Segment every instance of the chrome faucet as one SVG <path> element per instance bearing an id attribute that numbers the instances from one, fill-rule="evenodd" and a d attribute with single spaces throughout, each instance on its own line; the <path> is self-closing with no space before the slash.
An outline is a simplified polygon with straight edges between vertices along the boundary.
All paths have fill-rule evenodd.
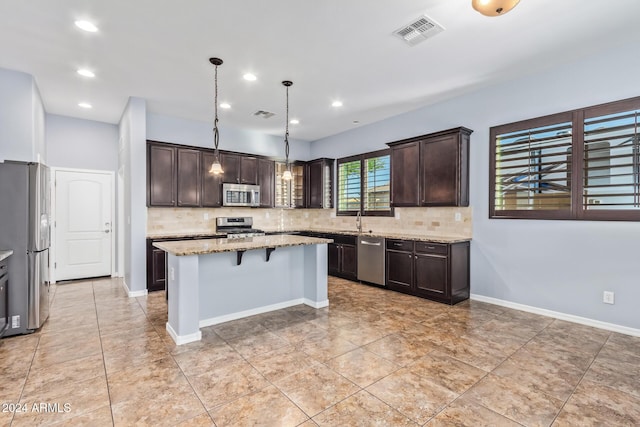
<path id="1" fill-rule="evenodd" d="M 362 212 L 358 211 L 356 217 L 356 226 L 359 233 L 362 233 L 362 220 L 361 213 Z"/>

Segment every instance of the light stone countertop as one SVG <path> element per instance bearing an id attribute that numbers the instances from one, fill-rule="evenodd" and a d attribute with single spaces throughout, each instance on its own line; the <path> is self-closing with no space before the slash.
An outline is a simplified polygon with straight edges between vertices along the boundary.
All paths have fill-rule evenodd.
<path id="1" fill-rule="evenodd" d="M 444 244 L 451 243 L 467 242 L 473 240 L 469 237 L 451 236 L 405 234 L 382 232 L 363 232 L 362 235 L 377 237 L 383 237 L 388 239 L 411 240 Z M 205 233 L 201 232 L 193 233 L 183 232 L 185 233 L 156 233 L 147 234 L 147 239 L 176 238 L 208 237 L 212 236 L 225 237 L 226 233 L 217 233 L 213 232 Z M 286 230 L 264 229 L 268 233 L 287 233 L 308 232 L 357 236 L 360 234 L 355 230 L 316 229 L 300 229 Z"/>
<path id="2" fill-rule="evenodd" d="M 146 237 L 149 239 L 177 238 L 195 238 L 199 237 L 204 238 L 213 238 L 226 237 L 226 233 L 218 233 L 211 231 L 213 232 L 160 232 L 148 233 Z"/>
<path id="3" fill-rule="evenodd" d="M 13 250 L 0 250 L 0 261 L 2 261 L 7 258 L 13 254 Z"/>
<path id="4" fill-rule="evenodd" d="M 153 246 L 177 256 L 200 255 L 205 254 L 271 248 L 320 244 L 325 244 L 333 242 L 334 240 L 328 239 L 282 234 L 283 235 L 259 236 L 246 238 L 236 239 L 221 238 L 217 239 L 191 240 L 160 242 L 153 243 Z"/>

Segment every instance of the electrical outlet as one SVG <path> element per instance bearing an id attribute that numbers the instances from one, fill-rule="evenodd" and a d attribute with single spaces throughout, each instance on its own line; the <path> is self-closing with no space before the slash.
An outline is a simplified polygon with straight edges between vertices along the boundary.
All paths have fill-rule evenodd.
<path id="1" fill-rule="evenodd" d="M 208 213 L 204 213 L 203 215 L 203 219 L 205 220 L 209 220 L 209 215 Z"/>
<path id="2" fill-rule="evenodd" d="M 174 281 L 175 279 L 175 271 L 173 267 L 171 267 L 170 270 L 170 280 Z"/>
<path id="3" fill-rule="evenodd" d="M 270 214 L 268 210 L 265 210 L 265 218 L 268 219 L 270 218 Z"/>
<path id="4" fill-rule="evenodd" d="M 603 303 L 610 304 L 614 304 L 614 292 L 612 291 L 604 291 L 603 294 Z"/>
<path id="5" fill-rule="evenodd" d="M 460 212 L 456 212 L 454 216 L 454 220 L 457 222 L 460 222 L 462 219 L 461 213 Z"/>
<path id="6" fill-rule="evenodd" d="M 20 315 L 15 315 L 11 317 L 12 321 L 12 328 L 19 328 L 20 326 Z"/>

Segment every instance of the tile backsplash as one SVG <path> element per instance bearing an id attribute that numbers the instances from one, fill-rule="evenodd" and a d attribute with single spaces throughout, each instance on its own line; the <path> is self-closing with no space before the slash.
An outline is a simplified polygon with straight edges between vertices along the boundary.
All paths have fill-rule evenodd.
<path id="1" fill-rule="evenodd" d="M 147 208 L 147 235 L 164 235 L 198 233 L 215 233 L 215 217 L 252 216 L 254 221 L 254 227 L 270 231 L 315 230 L 356 231 L 355 216 L 335 216 L 335 209 L 279 209 L 225 208 Z M 395 208 L 395 217 L 362 217 L 362 230 L 407 235 L 459 237 L 472 238 L 472 207 L 430 207 L 428 208 Z"/>

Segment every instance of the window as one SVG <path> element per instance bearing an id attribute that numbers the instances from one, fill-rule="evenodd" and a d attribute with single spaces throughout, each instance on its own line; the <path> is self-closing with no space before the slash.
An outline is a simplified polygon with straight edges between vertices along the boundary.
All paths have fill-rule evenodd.
<path id="1" fill-rule="evenodd" d="M 390 157 L 389 150 L 382 150 L 361 155 L 338 159 L 338 171 L 337 214 L 342 215 L 354 215 L 359 212 L 365 215 L 391 216 L 392 212 L 390 205 Z"/>
<path id="2" fill-rule="evenodd" d="M 495 127 L 491 128 L 490 201 L 490 217 L 497 218 L 616 220 L 640 220 L 640 98 L 616 102 Z"/>

